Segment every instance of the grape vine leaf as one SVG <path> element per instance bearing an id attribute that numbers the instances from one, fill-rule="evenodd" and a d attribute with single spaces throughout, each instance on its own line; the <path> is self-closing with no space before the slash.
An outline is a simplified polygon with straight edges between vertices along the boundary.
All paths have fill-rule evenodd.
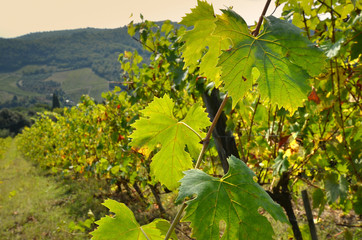
<path id="1" fill-rule="evenodd" d="M 282 222 L 289 223 L 281 207 L 273 201 L 260 185 L 253 181 L 254 173 L 238 158 L 232 156 L 228 159 L 229 169 L 228 173 L 221 178 L 212 177 L 200 170 L 195 169 L 186 171 L 179 190 L 179 195 L 176 201 L 178 203 L 182 202 L 185 198 L 193 198 L 187 202 L 186 212 L 183 221 L 191 221 L 191 226 L 193 229 L 193 236 L 197 239 L 219 239 L 220 227 L 219 227 L 222 222 L 226 224 L 222 239 L 272 239 L 273 229 L 267 218 L 259 214 L 258 210 L 260 207 L 267 211 L 274 219 Z"/>
<path id="2" fill-rule="evenodd" d="M 205 135 L 199 129 L 203 129 L 210 125 L 210 121 L 204 108 L 197 103 L 191 107 L 183 120 L 179 121 L 175 118 L 173 113 L 175 104 L 169 96 L 167 94 L 162 98 L 155 98 L 145 109 L 141 111 L 144 116 L 131 125 L 136 129 L 131 135 L 132 141 L 131 146 L 142 148 L 148 153 L 158 148 L 159 144 L 162 145 L 161 150 L 153 156 L 151 164 L 151 174 L 164 185 L 171 190 L 176 189 L 179 185 L 179 181 L 183 176 L 183 171 L 192 168 L 192 158 L 197 158 L 202 146 L 200 143 L 200 139 L 190 128 L 199 133 L 200 137 Z M 186 146 L 188 151 L 184 151 Z"/>
<path id="3" fill-rule="evenodd" d="M 272 168 L 273 168 L 273 176 L 281 176 L 283 172 L 287 171 L 289 167 L 289 163 L 288 158 L 287 156 L 283 157 L 283 153 L 281 152 L 279 152 L 279 153 L 276 159 L 275 158 L 275 163 Z"/>
<path id="4" fill-rule="evenodd" d="M 217 67 L 218 59 L 223 50 L 228 49 L 231 43 L 227 37 L 217 36 L 212 34 L 216 27 L 215 23 L 217 18 L 216 17 L 212 6 L 206 2 L 198 0 L 198 6 L 191 10 L 193 11 L 185 16 L 180 23 L 188 27 L 195 26 L 192 30 L 186 32 L 182 37 L 182 41 L 188 42 L 181 49 L 185 64 L 184 68 L 189 67 L 191 71 L 192 71 L 199 67 L 199 72 L 211 81 L 215 82 L 216 87 L 220 86 L 221 67 Z M 201 64 L 198 63 L 201 58 Z M 214 46 L 209 48 L 208 46 Z"/>
<path id="5" fill-rule="evenodd" d="M 115 217 L 107 216 L 102 218 L 98 221 L 96 221 L 96 224 L 99 225 L 97 229 L 91 233 L 94 240 L 145 240 L 149 239 L 150 240 L 163 240 L 170 226 L 169 222 L 163 219 L 157 219 L 150 223 L 146 225 L 140 226 L 136 220 L 131 210 L 124 204 L 111 199 L 107 199 L 103 204 L 105 206 L 112 212 L 115 213 Z M 174 232 L 171 237 L 176 240 L 177 238 Z"/>
<path id="6" fill-rule="evenodd" d="M 268 99 L 271 103 L 279 105 L 292 112 L 302 105 L 310 88 L 307 83 L 309 77 L 319 74 L 325 63 L 325 58 L 322 51 L 315 46 L 305 37 L 300 34 L 302 30 L 287 21 L 281 20 L 272 16 L 266 17 L 263 31 L 256 37 L 250 34 L 246 24 L 242 17 L 230 9 L 222 10 L 223 14 L 217 20 L 214 34 L 228 37 L 232 40 L 233 44 L 232 48 L 222 53 L 219 60 L 219 64 L 222 68 L 222 79 L 229 94 L 233 99 L 233 107 L 240 100 L 253 85 L 253 68 L 258 69 L 260 76 L 257 81 L 259 91 L 262 97 Z"/>
<path id="7" fill-rule="evenodd" d="M 326 196 L 329 203 L 334 203 L 340 196 L 340 200 L 342 203 L 345 199 L 347 195 L 348 187 L 348 183 L 346 179 L 342 174 L 339 179 L 338 181 L 338 175 L 334 173 L 331 173 L 326 176 L 324 183 L 326 191 Z"/>

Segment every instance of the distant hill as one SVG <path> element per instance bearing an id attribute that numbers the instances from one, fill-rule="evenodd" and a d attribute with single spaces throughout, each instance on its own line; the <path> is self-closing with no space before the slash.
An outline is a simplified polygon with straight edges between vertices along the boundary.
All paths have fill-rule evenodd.
<path id="1" fill-rule="evenodd" d="M 139 44 L 128 35 L 126 27 L 114 29 L 96 29 L 92 28 L 73 30 L 69 30 L 28 34 L 17 38 L 8 39 L 0 38 L 0 72 L 7 72 L 17 70 L 27 65 L 43 65 L 54 66 L 65 69 L 77 69 L 87 67 L 91 67 L 95 73 L 110 80 L 115 76 L 113 67 L 117 61 L 119 53 L 125 50 L 133 50 L 137 49 L 141 55 L 146 54 Z"/>
<path id="2" fill-rule="evenodd" d="M 126 26 L 115 29 L 96 29 L 92 28 L 49 32 L 34 33 L 11 39 L 0 38 L 0 108 L 15 105 L 25 105 L 24 102 L 34 102 L 49 101 L 50 95 L 54 92 L 72 101 L 78 101 L 81 93 L 87 93 L 99 100 L 102 91 L 107 90 L 108 81 L 118 81 L 120 77 L 120 65 L 118 61 L 119 54 L 125 51 L 137 51 L 146 58 L 151 54 L 141 48 L 143 47 L 128 35 Z"/>

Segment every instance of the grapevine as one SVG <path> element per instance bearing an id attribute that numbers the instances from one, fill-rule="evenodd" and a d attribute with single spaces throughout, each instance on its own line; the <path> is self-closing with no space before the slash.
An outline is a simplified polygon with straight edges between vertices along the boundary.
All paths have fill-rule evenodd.
<path id="1" fill-rule="evenodd" d="M 116 215 L 108 216 L 96 222 L 99 226 L 92 234 L 94 239 L 177 239 L 174 230 L 179 221 L 190 222 L 192 237 L 199 239 L 250 239 L 273 238 L 274 230 L 268 219 L 257 211 L 261 208 L 276 221 L 290 224 L 296 239 L 303 238 L 290 200 L 307 187 L 311 187 L 313 207 L 319 209 L 319 217 L 327 205 L 361 214 L 361 131 L 361 19 L 361 2 L 348 0 L 324 1 L 302 0 L 279 0 L 276 5 L 284 4 L 283 19 L 264 15 L 269 5 L 268 1 L 258 24 L 248 27 L 243 18 L 230 8 L 223 9 L 220 15 L 214 13 L 213 6 L 202 0 L 180 22 L 183 26 L 176 28 L 168 20 L 161 26 L 148 21 L 129 25 L 129 34 L 151 52 L 150 61 L 146 64 L 137 52 L 124 52 L 119 58 L 123 72 L 123 88 L 104 94 L 105 104 L 97 104 L 85 95 L 78 106 L 64 110 L 64 114 L 44 113 L 32 127 L 24 130 L 19 139 L 23 153 L 43 167 L 51 169 L 55 173 L 74 176 L 103 178 L 121 192 L 134 188 L 141 196 L 144 188 L 152 188 L 156 200 L 158 191 L 172 191 L 178 195 L 175 203 L 181 205 L 171 224 L 162 218 L 142 226 L 137 222 L 133 214 L 123 203 L 107 199 L 104 205 Z M 224 131 L 231 131 L 231 144 L 241 157 L 233 156 L 219 140 L 215 129 L 219 121 L 224 121 Z M 207 99 L 213 94 L 222 100 L 216 114 L 212 116 Z M 213 159 L 220 157 L 224 172 L 215 169 Z M 222 161 L 223 150 L 227 157 L 226 163 Z M 27 143 L 36 140 L 37 148 Z M 322 18 L 320 14 L 329 14 L 330 18 Z M 164 208 L 159 216 L 166 214 Z M 133 232 L 127 237 L 124 233 Z"/>

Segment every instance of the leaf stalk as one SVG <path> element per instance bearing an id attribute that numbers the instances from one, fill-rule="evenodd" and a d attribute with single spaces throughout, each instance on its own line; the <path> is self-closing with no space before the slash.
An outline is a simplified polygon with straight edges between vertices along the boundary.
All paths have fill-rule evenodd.
<path id="1" fill-rule="evenodd" d="M 203 139 L 199 133 L 192 128 L 192 127 L 185 123 L 181 121 L 177 123 L 181 124 L 185 126 L 190 130 L 197 135 L 201 142 L 202 140 L 203 142 Z"/>
<path id="2" fill-rule="evenodd" d="M 140 229 L 143 234 L 146 238 L 148 240 L 150 240 L 146 233 L 143 231 L 143 230 L 141 226 Z"/>

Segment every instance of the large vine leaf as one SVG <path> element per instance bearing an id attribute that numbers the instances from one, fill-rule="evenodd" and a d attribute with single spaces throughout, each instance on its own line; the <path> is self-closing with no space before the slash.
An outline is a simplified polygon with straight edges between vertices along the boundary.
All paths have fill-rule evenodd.
<path id="1" fill-rule="evenodd" d="M 136 129 L 130 137 L 133 139 L 131 145 L 135 147 L 142 148 L 147 154 L 158 148 L 159 144 L 163 145 L 158 153 L 152 158 L 151 167 L 151 174 L 164 185 L 171 190 L 176 189 L 179 185 L 179 181 L 183 176 L 183 171 L 192 168 L 192 157 L 196 159 L 201 149 L 200 138 L 190 128 L 197 132 L 202 136 L 205 135 L 199 130 L 211 125 L 205 109 L 198 104 L 194 104 L 189 110 L 186 116 L 181 122 L 173 116 L 174 107 L 174 103 L 170 97 L 166 95 L 162 98 L 155 98 L 152 103 L 142 111 L 143 116 L 132 125 Z M 185 150 L 186 144 L 188 152 Z"/>
<path id="2" fill-rule="evenodd" d="M 233 156 L 228 159 L 229 167 L 229 172 L 220 179 L 212 177 L 200 170 L 190 170 L 185 172 L 185 176 L 181 181 L 181 185 L 177 202 L 181 202 L 186 198 L 195 198 L 187 202 L 186 213 L 182 221 L 191 221 L 191 225 L 193 229 L 193 236 L 199 239 L 219 239 L 220 227 L 223 221 L 226 225 L 221 239 L 272 239 L 273 230 L 266 217 L 259 214 L 258 210 L 260 207 L 264 209 L 276 220 L 283 222 L 288 223 L 281 207 L 272 200 L 269 196 L 253 179 L 255 175 L 242 161 Z"/>
<path id="3" fill-rule="evenodd" d="M 140 226 L 136 220 L 131 210 L 126 207 L 125 204 L 118 202 L 114 200 L 108 199 L 102 204 L 105 206 L 112 212 L 115 213 L 115 217 L 107 216 L 96 222 L 99 225 L 97 229 L 91 233 L 94 240 L 145 240 L 149 239 L 150 240 L 162 240 L 164 239 L 170 225 L 168 221 L 161 219 L 157 219 L 150 223 L 146 225 Z M 177 238 L 174 232 L 172 235 L 173 240 Z"/>
<path id="4" fill-rule="evenodd" d="M 198 6 L 193 9 L 191 13 L 186 15 L 180 23 L 189 27 L 194 26 L 194 28 L 183 35 L 181 40 L 188 42 L 181 48 L 185 64 L 185 68 L 188 67 L 193 71 L 196 67 L 200 67 L 199 72 L 209 79 L 210 81 L 214 81 L 216 86 L 220 86 L 221 67 L 217 66 L 218 62 L 218 58 L 222 52 L 224 50 L 228 49 L 231 43 L 227 37 L 217 36 L 212 34 L 216 27 L 215 23 L 217 18 L 216 17 L 212 6 L 206 2 L 198 0 Z M 201 58 L 201 64 L 198 63 Z"/>
<path id="5" fill-rule="evenodd" d="M 223 15 L 219 17 L 214 34 L 231 38 L 234 47 L 222 53 L 219 60 L 219 64 L 222 68 L 222 79 L 225 85 L 225 88 L 233 98 L 233 107 L 238 102 L 253 85 L 253 68 L 258 69 L 260 76 L 257 81 L 259 90 L 263 98 L 269 99 L 271 103 L 278 104 L 293 112 L 303 104 L 303 100 L 307 98 L 307 94 L 310 89 L 307 83 L 309 77 L 319 74 L 325 63 L 325 58 L 322 52 L 316 47 L 305 37 L 301 35 L 301 30 L 292 24 L 271 16 L 265 18 L 264 30 L 259 35 L 255 37 L 249 33 L 245 21 L 236 13 L 229 9 L 223 11 Z"/>
<path id="6" fill-rule="evenodd" d="M 327 175 L 324 181 L 324 185 L 326 190 L 326 196 L 329 203 L 333 203 L 336 201 L 339 196 L 342 203 L 345 199 L 347 195 L 348 187 L 348 183 L 345 177 L 341 175 L 339 181 L 338 179 L 338 175 L 333 173 Z"/>

